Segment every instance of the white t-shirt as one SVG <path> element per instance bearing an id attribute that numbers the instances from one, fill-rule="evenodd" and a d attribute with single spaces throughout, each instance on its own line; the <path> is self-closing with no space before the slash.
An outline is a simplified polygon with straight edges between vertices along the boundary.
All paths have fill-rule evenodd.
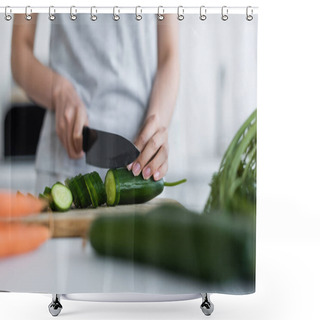
<path id="1" fill-rule="evenodd" d="M 123 14 L 119 21 L 114 21 L 111 15 L 102 15 L 94 22 L 86 15 L 78 14 L 77 21 L 71 21 L 70 16 L 60 14 L 52 24 L 50 46 L 50 67 L 58 73 L 70 80 L 87 108 L 90 127 L 119 134 L 133 141 L 144 119 L 149 100 L 157 66 L 157 20 L 155 15 L 146 15 L 139 23 L 132 14 Z M 36 170 L 40 172 L 57 173 L 67 176 L 98 170 L 94 167 L 86 165 L 85 158 L 74 160 L 69 158 L 55 131 L 55 113 L 47 110 L 42 129 L 36 157 Z"/>

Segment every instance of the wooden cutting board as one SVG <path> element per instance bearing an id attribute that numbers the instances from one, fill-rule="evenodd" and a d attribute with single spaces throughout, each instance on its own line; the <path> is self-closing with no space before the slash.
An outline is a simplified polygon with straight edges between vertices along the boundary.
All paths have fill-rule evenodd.
<path id="1" fill-rule="evenodd" d="M 79 209 L 72 209 L 66 212 L 54 212 L 42 213 L 36 216 L 27 217 L 22 219 L 25 223 L 35 223 L 47 226 L 50 228 L 53 238 L 70 237 L 85 237 L 92 221 L 97 217 L 101 215 L 135 214 L 134 213 L 144 214 L 160 205 L 169 204 L 181 205 L 175 200 L 164 198 L 158 198 L 143 204 L 125 205 L 121 205 L 113 207 L 102 206 L 97 208 Z"/>

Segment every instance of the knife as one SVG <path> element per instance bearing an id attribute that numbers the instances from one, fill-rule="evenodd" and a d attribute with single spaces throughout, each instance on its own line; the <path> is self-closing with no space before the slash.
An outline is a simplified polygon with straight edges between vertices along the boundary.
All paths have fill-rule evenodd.
<path id="1" fill-rule="evenodd" d="M 104 168 L 114 168 L 123 167 L 131 163 L 139 156 L 140 152 L 132 143 L 123 137 L 114 133 L 106 132 L 94 129 L 84 126 L 83 131 L 83 150 L 86 154 L 86 163 L 97 167 Z"/>

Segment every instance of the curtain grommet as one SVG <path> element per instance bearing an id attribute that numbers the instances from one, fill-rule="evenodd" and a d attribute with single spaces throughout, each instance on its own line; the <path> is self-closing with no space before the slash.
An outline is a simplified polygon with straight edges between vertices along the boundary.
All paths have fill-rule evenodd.
<path id="1" fill-rule="evenodd" d="M 115 6 L 113 9 L 113 20 L 115 21 L 119 21 L 120 19 L 119 13 L 120 13 L 118 6 Z M 117 8 L 117 12 L 116 14 L 116 10 Z"/>
<path id="2" fill-rule="evenodd" d="M 11 6 L 6 6 L 5 9 L 5 17 L 4 17 L 6 21 L 8 21 L 12 20 L 12 16 L 13 15 L 9 14 L 9 11 L 11 14 L 12 10 L 10 7 Z"/>
<path id="3" fill-rule="evenodd" d="M 96 21 L 98 19 L 97 14 L 97 10 L 95 6 L 92 6 L 90 10 L 90 18 L 92 21 Z M 95 9 L 95 14 L 94 12 Z"/>
<path id="4" fill-rule="evenodd" d="M 71 6 L 70 9 L 70 18 L 73 22 L 74 21 L 77 19 L 77 10 L 75 6 Z"/>
<path id="5" fill-rule="evenodd" d="M 56 17 L 54 13 L 55 13 L 55 9 L 54 6 L 50 6 L 49 9 L 49 17 L 48 17 L 50 21 L 54 21 Z"/>
<path id="6" fill-rule="evenodd" d="M 177 10 L 177 19 L 180 21 L 184 20 L 184 10 L 183 6 L 179 6 Z"/>
<path id="7" fill-rule="evenodd" d="M 25 11 L 25 18 L 27 21 L 31 21 L 32 19 L 32 14 L 31 16 L 32 10 L 30 6 L 26 6 Z"/>
<path id="8" fill-rule="evenodd" d="M 250 6 L 249 5 L 246 9 L 246 20 L 248 21 L 252 21 L 253 19 L 253 8 Z M 251 10 L 250 14 L 249 11 L 249 10 Z"/>
<path id="9" fill-rule="evenodd" d="M 207 15 L 205 14 L 207 14 L 207 10 L 205 6 L 201 6 L 200 9 L 200 17 L 199 17 L 201 21 L 205 21 L 207 19 Z"/>
<path id="10" fill-rule="evenodd" d="M 139 21 L 143 20 L 142 19 L 142 8 L 139 6 L 138 5 L 135 9 L 136 20 Z M 138 13 L 138 8 L 140 11 L 139 15 Z"/>
<path id="11" fill-rule="evenodd" d="M 223 21 L 227 21 L 228 19 L 228 10 L 227 6 L 223 6 L 221 9 L 221 18 Z"/>
<path id="12" fill-rule="evenodd" d="M 165 17 L 164 16 L 164 11 L 163 6 L 159 6 L 158 9 L 157 17 L 158 21 L 163 21 Z M 160 13 L 160 9 L 162 9 L 162 13 Z"/>

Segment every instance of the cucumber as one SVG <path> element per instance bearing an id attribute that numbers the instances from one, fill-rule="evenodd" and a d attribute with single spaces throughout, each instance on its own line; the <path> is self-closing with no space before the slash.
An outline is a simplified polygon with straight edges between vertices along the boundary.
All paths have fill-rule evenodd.
<path id="1" fill-rule="evenodd" d="M 126 168 L 119 168 L 117 169 L 110 169 L 107 173 L 105 179 L 105 187 L 107 198 L 107 205 L 112 206 L 120 204 L 126 204 L 143 203 L 148 201 L 152 199 L 161 194 L 165 186 L 175 186 L 182 183 L 186 182 L 186 179 L 171 183 L 164 182 L 163 179 L 156 181 L 152 178 L 145 180 L 141 174 L 138 176 L 134 176 L 132 172 L 127 170 Z"/>
<path id="2" fill-rule="evenodd" d="M 255 254 L 254 242 L 255 232 L 255 224 L 253 220 L 246 217 L 236 218 L 221 214 L 217 215 L 204 215 L 192 212 L 182 207 L 165 205 L 157 208 L 146 214 L 119 214 L 111 216 L 99 216 L 92 222 L 89 232 L 89 238 L 91 245 L 97 254 L 104 256 L 112 256 L 136 262 L 152 265 L 163 269 L 193 277 L 207 282 L 213 282 L 217 284 L 236 282 L 237 283 L 246 283 L 250 291 L 254 290 Z"/>
<path id="3" fill-rule="evenodd" d="M 70 190 L 73 196 L 74 204 L 76 208 L 81 208 L 81 203 L 79 197 L 80 190 L 79 192 L 78 187 L 78 185 L 74 183 L 74 178 L 70 179 L 69 178 L 65 180 L 65 184 Z"/>
<path id="4" fill-rule="evenodd" d="M 103 181 L 102 180 L 98 173 L 96 171 L 83 175 L 79 174 L 71 179 L 66 179 L 65 183 L 70 189 L 72 193 L 74 199 L 74 203 L 77 208 L 86 208 L 92 205 L 95 208 L 102 204 L 106 203 L 106 193 Z"/>
<path id="5" fill-rule="evenodd" d="M 98 205 L 102 205 L 106 203 L 106 198 L 107 198 L 105 189 L 104 184 L 99 174 L 95 171 L 91 173 L 90 174 L 91 180 L 96 191 L 98 196 Z"/>
<path id="6" fill-rule="evenodd" d="M 40 198 L 46 200 L 48 204 L 48 208 L 52 209 L 50 210 L 55 210 L 52 199 L 51 192 L 51 188 L 47 186 L 46 186 L 42 194 L 40 192 L 39 197 Z"/>
<path id="7" fill-rule="evenodd" d="M 92 206 L 95 208 L 98 207 L 99 203 L 98 196 L 96 189 L 95 189 L 93 180 L 90 174 L 88 173 L 89 174 L 85 174 L 83 177 L 84 180 L 90 197 Z"/>
<path id="8" fill-rule="evenodd" d="M 58 211 L 65 211 L 69 210 L 71 206 L 73 201 L 73 197 L 71 192 L 69 188 L 61 183 L 59 182 L 58 182 L 52 186 L 51 191 L 51 195 L 54 208 Z"/>
<path id="9" fill-rule="evenodd" d="M 43 195 L 47 196 L 51 196 L 51 188 L 47 186 L 46 186 L 44 190 Z"/>
<path id="10" fill-rule="evenodd" d="M 109 170 L 106 175 L 105 180 L 105 187 L 107 198 L 107 205 L 114 206 L 119 204 L 120 196 L 120 188 L 119 183 L 118 174 L 115 173 L 115 170 Z"/>
<path id="11" fill-rule="evenodd" d="M 77 191 L 76 190 L 79 200 L 81 209 L 82 208 L 86 208 L 90 206 L 91 205 L 91 201 L 88 189 L 87 188 L 85 181 L 82 175 L 80 174 L 73 178 L 74 179 L 73 184 L 74 184 Z"/>

